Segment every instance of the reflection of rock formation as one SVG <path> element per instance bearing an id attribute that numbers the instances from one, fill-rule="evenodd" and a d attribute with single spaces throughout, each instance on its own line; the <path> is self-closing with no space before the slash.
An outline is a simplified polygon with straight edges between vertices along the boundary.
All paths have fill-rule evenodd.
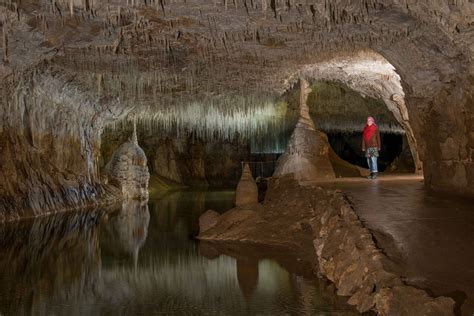
<path id="1" fill-rule="evenodd" d="M 180 235 L 185 231 L 185 235 L 189 237 L 194 236 L 199 232 L 199 217 L 206 208 L 206 191 L 196 191 L 192 192 L 184 191 L 177 191 L 166 195 L 157 200 L 151 200 L 150 206 L 150 210 L 153 214 L 154 223 L 160 231 L 173 232 L 173 234 Z M 186 211 L 186 215 L 182 213 L 182 209 Z"/>
<path id="2" fill-rule="evenodd" d="M 304 278 L 300 276 L 296 276 L 294 279 L 294 283 L 297 289 L 299 290 L 301 299 L 300 298 L 301 304 L 301 315 L 313 315 L 314 298 L 318 296 L 315 295 L 315 285 Z"/>
<path id="3" fill-rule="evenodd" d="M 100 284 L 99 278 L 101 264 L 98 237 L 99 214 L 95 212 L 84 212 L 39 218 L 31 222 L 19 222 L 0 229 L 0 246 L 1 250 L 0 261 L 0 304 L 1 314 L 45 314 L 45 306 L 73 298 L 87 298 Z"/>
<path id="4" fill-rule="evenodd" d="M 242 175 L 236 189 L 236 200 L 235 202 L 236 206 L 240 206 L 256 204 L 258 203 L 258 188 L 254 180 L 248 164 L 245 164 L 242 171 Z"/>
<path id="5" fill-rule="evenodd" d="M 104 237 L 102 246 L 104 251 L 119 255 L 123 254 L 132 256 L 135 264 L 137 263 L 139 250 L 142 248 L 146 240 L 148 233 L 148 228 L 150 217 L 147 201 L 128 200 L 128 201 L 123 202 L 122 207 L 118 213 L 112 215 L 104 226 L 106 234 Z"/>
<path id="6" fill-rule="evenodd" d="M 115 151 L 106 167 L 106 172 L 111 184 L 118 186 L 122 190 L 122 194 L 125 199 L 148 199 L 148 183 L 150 175 L 149 174 L 147 164 L 147 159 L 144 152 L 138 144 L 136 137 L 136 131 L 134 130 L 132 139 L 124 143 Z"/>
<path id="7" fill-rule="evenodd" d="M 259 275 L 258 260 L 246 259 L 237 259 L 236 262 L 237 277 L 240 289 L 246 300 L 250 300 L 254 293 L 258 285 Z"/>
<path id="8" fill-rule="evenodd" d="M 309 115 L 309 110 L 306 102 L 309 91 L 309 86 L 306 80 L 300 79 L 300 108 L 299 119 L 284 154 L 278 160 L 274 176 L 281 176 L 291 174 L 299 181 L 304 181 L 335 177 L 333 169 L 328 156 L 330 146 L 326 135 L 316 129 L 314 124 Z"/>

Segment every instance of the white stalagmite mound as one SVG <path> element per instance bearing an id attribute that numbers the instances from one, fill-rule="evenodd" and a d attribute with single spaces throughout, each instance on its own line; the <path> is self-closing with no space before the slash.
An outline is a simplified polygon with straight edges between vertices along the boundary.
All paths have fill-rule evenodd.
<path id="1" fill-rule="evenodd" d="M 323 179 L 335 178 L 335 174 L 329 159 L 329 152 L 330 146 L 326 134 L 316 129 L 315 125 L 309 114 L 309 109 L 306 102 L 310 89 L 307 80 L 300 79 L 300 108 L 299 119 L 284 154 L 278 160 L 274 176 L 282 176 L 292 174 L 297 181 L 309 181 Z"/>
<path id="2" fill-rule="evenodd" d="M 147 159 L 143 149 L 138 145 L 135 128 L 132 139 L 121 145 L 113 154 L 111 159 L 107 164 L 105 168 L 109 183 L 119 187 L 121 189 L 124 199 L 137 199 L 139 200 L 148 199 L 148 185 L 150 176 L 147 164 Z"/>

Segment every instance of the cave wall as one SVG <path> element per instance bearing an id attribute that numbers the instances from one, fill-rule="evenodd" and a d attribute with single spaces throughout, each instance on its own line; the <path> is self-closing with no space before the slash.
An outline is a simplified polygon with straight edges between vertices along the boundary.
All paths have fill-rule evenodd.
<path id="1" fill-rule="evenodd" d="M 96 162 L 100 146 L 100 128 L 107 119 L 120 115 L 114 112 L 116 105 L 93 99 L 71 82 L 71 77 L 65 76 L 58 70 L 44 70 L 36 74 L 28 73 L 1 83 L 0 134 L 0 179 L 0 221 L 23 217 L 29 217 L 43 214 L 60 209 L 85 205 L 113 198 L 116 192 L 113 188 L 101 185 Z"/>
<path id="2" fill-rule="evenodd" d="M 423 101 L 429 105 L 419 106 L 414 111 L 423 110 L 423 118 L 420 128 L 420 137 L 424 143 L 425 149 L 423 158 L 425 181 L 428 186 L 434 190 L 443 191 L 466 195 L 474 195 L 474 97 L 474 76 L 470 76 L 467 82 L 460 81 L 453 83 L 452 87 L 441 90 L 432 101 L 422 100 L 413 99 L 413 103 L 423 104 Z"/>
<path id="3" fill-rule="evenodd" d="M 138 140 L 148 159 L 148 166 L 151 174 L 157 176 L 172 186 L 187 186 L 197 188 L 213 187 L 226 188 L 234 188 L 238 181 L 241 174 L 241 161 L 247 161 L 250 157 L 250 149 L 246 141 L 238 140 L 229 141 L 221 140 L 204 140 L 195 138 L 191 135 L 166 135 L 154 132 L 143 126 L 138 125 Z M 130 136 L 132 130 L 126 127 L 118 130 L 107 130 L 102 135 L 100 164 L 102 165 L 109 159 L 116 148 Z"/>
<path id="4" fill-rule="evenodd" d="M 384 51 L 385 55 L 397 69 L 401 76 L 404 90 L 406 94 L 405 101 L 407 109 L 422 164 L 426 187 L 434 190 L 472 196 L 474 192 L 474 172 L 472 139 L 474 107 L 473 97 L 474 93 L 473 79 L 474 75 L 472 53 L 464 49 L 458 50 L 439 34 L 432 34 L 432 38 L 427 41 L 427 34 L 418 34 L 418 44 L 403 41 L 393 45 L 390 50 Z M 461 18 L 458 28 L 463 24 Z M 451 34 L 458 31 L 450 30 Z M 428 30 L 428 34 L 435 30 Z"/>

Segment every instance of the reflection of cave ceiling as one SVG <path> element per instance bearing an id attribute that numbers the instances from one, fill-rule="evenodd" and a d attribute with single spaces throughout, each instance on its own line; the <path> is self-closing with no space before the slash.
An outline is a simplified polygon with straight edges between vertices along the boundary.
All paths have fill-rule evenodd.
<path id="1" fill-rule="evenodd" d="M 448 5 L 445 1 L 430 1 L 429 6 L 415 0 L 399 1 L 367 0 L 363 1 L 229 0 L 129 1 L 35 0 L 11 1 L 0 4 L 0 20 L 3 36 L 0 46 L 0 54 L 3 58 L 0 68 L 0 78 L 30 67 L 57 67 L 74 76 L 74 80 L 99 95 L 119 96 L 123 102 L 150 104 L 166 103 L 167 97 L 196 99 L 224 94 L 263 95 L 280 93 L 286 89 L 285 80 L 306 64 L 313 64 L 332 56 L 335 52 L 352 51 L 361 48 L 371 48 L 383 54 L 397 69 L 414 93 L 428 94 L 455 75 L 463 63 L 469 62 L 472 58 L 473 40 L 474 3 L 459 0 Z M 48 65 L 41 64 L 41 60 L 49 60 Z"/>

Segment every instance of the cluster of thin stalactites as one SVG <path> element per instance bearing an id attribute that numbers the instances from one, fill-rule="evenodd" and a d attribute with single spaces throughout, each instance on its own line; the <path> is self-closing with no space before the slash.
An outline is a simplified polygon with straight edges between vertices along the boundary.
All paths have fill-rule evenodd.
<path id="1" fill-rule="evenodd" d="M 286 109 L 285 104 L 269 100 L 264 100 L 252 102 L 243 98 L 239 100 L 234 99 L 233 107 L 229 104 L 230 100 L 223 100 L 206 104 L 198 102 L 191 102 L 181 105 L 165 107 L 158 106 L 151 109 L 137 112 L 120 121 L 109 124 L 106 128 L 114 130 L 126 128 L 134 120 L 140 128 L 150 132 L 165 136 L 169 135 L 180 136 L 191 136 L 205 140 L 231 141 L 237 139 L 248 139 L 257 138 L 272 131 L 280 129 L 284 124 Z"/>

